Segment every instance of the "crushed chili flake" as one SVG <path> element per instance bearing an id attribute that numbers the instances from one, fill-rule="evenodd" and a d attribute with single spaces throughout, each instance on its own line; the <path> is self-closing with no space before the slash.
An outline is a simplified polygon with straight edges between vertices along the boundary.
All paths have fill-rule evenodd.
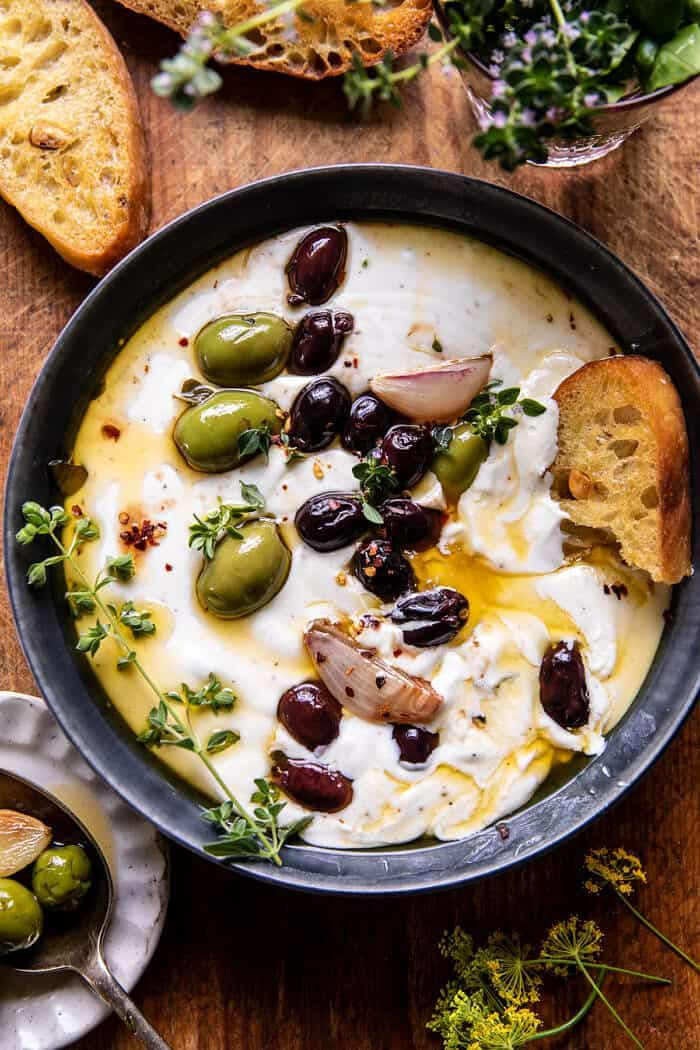
<path id="1" fill-rule="evenodd" d="M 140 526 L 136 522 L 132 522 L 130 528 L 120 532 L 120 538 L 127 547 L 133 546 L 136 550 L 143 551 L 149 546 L 158 546 L 160 541 L 167 529 L 167 522 L 154 522 L 144 518 Z"/>
<path id="2" fill-rule="evenodd" d="M 375 678 L 376 687 L 381 690 L 386 682 L 386 676 L 381 674 L 377 674 Z"/>
<path id="3" fill-rule="evenodd" d="M 350 686 L 346 686 L 345 689 L 345 693 L 347 697 L 352 698 L 356 695 L 355 694 L 354 690 Z"/>
<path id="4" fill-rule="evenodd" d="M 75 518 L 79 518 L 83 516 L 83 510 L 79 504 L 74 504 L 71 508 L 71 512 Z"/>
<path id="5" fill-rule="evenodd" d="M 628 590 L 627 586 L 623 583 L 614 583 L 611 588 L 612 592 L 614 593 L 618 600 L 620 600 L 628 594 Z"/>
<path id="6" fill-rule="evenodd" d="M 402 653 L 402 648 L 398 648 L 393 650 L 393 654 L 394 658 L 398 658 Z"/>
<path id="7" fill-rule="evenodd" d="M 576 323 L 575 316 L 573 312 L 569 312 L 569 321 L 570 327 L 572 330 L 576 330 Z"/>
<path id="8" fill-rule="evenodd" d="M 553 323 L 554 318 L 552 314 L 548 313 L 546 316 L 546 321 L 549 323 Z"/>
<path id="9" fill-rule="evenodd" d="M 186 337 L 181 337 L 178 342 L 180 346 L 185 347 L 189 345 L 189 339 Z"/>
<path id="10" fill-rule="evenodd" d="M 500 823 L 495 825 L 501 839 L 505 842 L 509 837 L 510 833 L 508 825 L 504 823 Z"/>
<path id="11" fill-rule="evenodd" d="M 119 428 L 112 424 L 107 423 L 102 426 L 101 430 L 102 434 L 105 438 L 118 441 L 122 432 Z"/>
<path id="12" fill-rule="evenodd" d="M 173 566 L 169 563 L 165 563 L 165 571 L 170 572 L 173 570 Z"/>

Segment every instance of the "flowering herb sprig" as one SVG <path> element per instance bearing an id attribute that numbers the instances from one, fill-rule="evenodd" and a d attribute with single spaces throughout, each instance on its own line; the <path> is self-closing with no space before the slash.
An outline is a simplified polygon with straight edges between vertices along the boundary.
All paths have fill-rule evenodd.
<path id="1" fill-rule="evenodd" d="M 122 671 L 132 669 L 140 676 L 156 701 L 148 715 L 146 728 L 137 738 L 148 748 L 173 746 L 196 754 L 225 796 L 224 804 L 204 811 L 202 817 L 221 832 L 225 849 L 218 856 L 262 859 L 281 866 L 281 846 L 310 823 L 310 816 L 282 827 L 278 819 L 286 803 L 280 802 L 277 789 L 263 780 L 256 781 L 252 812 L 238 800 L 210 758 L 236 744 L 240 735 L 233 729 L 217 730 L 202 740 L 191 716 L 204 708 L 216 713 L 233 709 L 236 699 L 232 690 L 225 688 L 213 672 L 199 690 L 183 684 L 179 692 L 161 690 L 130 641 L 157 631 L 149 610 L 139 611 L 130 600 L 119 606 L 105 599 L 103 592 L 108 585 L 131 580 L 136 572 L 132 554 L 109 558 L 106 565 L 91 582 L 77 559 L 83 544 L 99 539 L 99 528 L 88 516 L 79 517 L 67 546 L 61 532 L 71 519 L 61 506 L 44 507 L 32 500 L 22 505 L 23 526 L 16 534 L 17 543 L 25 547 L 44 537 L 59 552 L 29 566 L 27 578 L 30 585 L 37 588 L 47 584 L 49 568 L 66 563 L 79 585 L 65 593 L 70 609 L 76 619 L 87 614 L 96 615 L 95 623 L 79 634 L 76 649 L 94 658 L 108 638 L 118 648 L 117 668 Z M 255 486 L 242 486 L 244 503 L 225 511 L 219 508 L 217 520 L 202 521 L 201 548 L 204 552 L 211 537 L 234 526 L 232 516 L 255 512 L 262 504 L 262 498 Z"/>
<path id="2" fill-rule="evenodd" d="M 509 172 L 526 161 L 545 162 L 552 138 L 569 140 L 593 134 L 595 110 L 637 90 L 651 91 L 687 80 L 700 71 L 700 6 L 696 0 L 628 0 L 522 0 L 444 0 L 443 17 L 446 39 L 435 25 L 429 28 L 432 39 L 441 42 L 438 49 L 397 70 L 391 52 L 368 68 L 357 53 L 342 85 L 350 108 L 366 115 L 378 99 L 400 107 L 402 87 L 439 61 L 465 66 L 459 51 L 475 53 L 487 69 L 493 80 L 489 122 L 476 136 L 473 143 L 486 159 L 495 159 Z M 178 55 L 161 63 L 161 72 L 153 79 L 153 89 L 184 109 L 220 87 L 221 77 L 207 65 L 212 58 L 244 55 L 255 49 L 245 33 L 297 7 L 304 18 L 303 0 L 287 0 L 228 30 L 217 17 L 206 13 L 197 21 Z"/>
<path id="3" fill-rule="evenodd" d="M 584 865 L 588 876 L 584 884 L 586 889 L 593 894 L 597 894 L 607 887 L 611 888 L 629 911 L 652 933 L 700 974 L 700 965 L 649 921 L 629 900 L 637 882 L 646 883 L 646 874 L 638 857 L 617 846 L 615 849 L 603 848 L 595 850 L 586 855 Z"/>
<path id="4" fill-rule="evenodd" d="M 376 505 L 393 492 L 397 491 L 400 487 L 395 471 L 389 466 L 382 463 L 376 456 L 370 455 L 354 467 L 352 472 L 354 477 L 359 481 L 362 497 L 362 508 L 365 519 L 374 524 L 383 524 L 383 518 Z"/>

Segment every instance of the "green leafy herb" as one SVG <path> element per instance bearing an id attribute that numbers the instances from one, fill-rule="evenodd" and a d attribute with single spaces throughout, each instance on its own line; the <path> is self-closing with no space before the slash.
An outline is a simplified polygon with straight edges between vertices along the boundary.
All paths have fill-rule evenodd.
<path id="1" fill-rule="evenodd" d="M 271 436 L 269 428 L 266 424 L 257 428 L 251 428 L 241 433 L 238 439 L 238 452 L 241 459 L 247 459 L 261 452 L 267 462 L 271 440 Z"/>
<path id="2" fill-rule="evenodd" d="M 245 822 L 230 802 L 226 802 L 203 813 L 204 818 L 219 831 L 220 837 L 217 841 L 204 847 L 207 852 L 216 857 L 249 859 L 259 857 L 259 844 L 251 836 Z M 253 814 L 258 827 L 263 828 L 277 853 L 288 840 L 303 831 L 314 818 L 306 816 L 288 825 L 281 826 L 279 818 L 287 803 L 280 800 L 280 793 L 276 786 L 264 779 L 255 779 L 256 789 L 250 800 L 254 807 Z"/>
<path id="3" fill-rule="evenodd" d="M 243 538 L 239 528 L 244 521 L 257 512 L 264 508 L 264 498 L 255 484 L 241 483 L 242 503 L 220 503 L 219 506 L 209 511 L 201 518 L 195 514 L 194 523 L 189 526 L 189 546 L 193 549 L 202 552 L 205 558 L 212 560 L 217 543 L 226 535 L 239 539 Z"/>
<path id="4" fill-rule="evenodd" d="M 359 480 L 362 493 L 366 502 L 374 506 L 400 487 L 395 472 L 388 466 L 381 463 L 376 458 L 369 458 L 361 462 L 354 467 L 352 472 L 355 478 Z"/>
<path id="5" fill-rule="evenodd" d="M 700 24 L 696 23 L 685 27 L 671 40 L 660 47 L 646 86 L 650 92 L 669 85 L 682 83 L 700 72 Z"/>
<path id="6" fill-rule="evenodd" d="M 30 566 L 27 579 L 33 587 L 45 584 L 49 567 L 66 561 L 79 585 L 66 593 L 73 614 L 97 613 L 95 623 L 80 633 L 76 647 L 78 651 L 95 657 L 106 638 L 112 640 L 118 650 L 117 667 L 121 672 L 132 670 L 139 675 L 155 698 L 155 704 L 148 714 L 146 727 L 137 739 L 147 747 L 173 746 L 191 752 L 199 758 L 226 799 L 222 806 L 205 812 L 206 819 L 217 826 L 224 836 L 222 856 L 257 858 L 281 865 L 280 847 L 293 835 L 308 825 L 310 817 L 282 827 L 277 819 L 285 804 L 278 801 L 278 792 L 264 781 L 256 781 L 258 789 L 251 800 L 256 804 L 253 813 L 239 801 L 210 759 L 238 742 L 239 734 L 233 729 L 216 730 L 203 743 L 193 720 L 193 713 L 204 708 L 216 713 L 232 710 L 236 702 L 235 694 L 210 672 L 207 682 L 196 690 L 183 683 L 179 692 L 164 692 L 151 676 L 125 631 L 136 639 L 151 634 L 156 630 L 149 611 L 137 610 L 130 600 L 119 607 L 103 598 L 103 590 L 108 584 L 127 581 L 134 576 L 134 564 L 130 554 L 111 558 L 91 583 L 76 558 L 81 543 L 95 540 L 99 535 L 97 527 L 87 516 L 78 520 L 67 547 L 59 532 L 71 520 L 61 507 L 45 508 L 32 500 L 22 506 L 23 525 L 16 535 L 18 543 L 25 546 L 44 536 L 52 542 L 58 553 Z M 263 497 L 255 486 L 242 484 L 243 503 L 214 511 L 215 521 L 208 516 L 195 536 L 197 548 L 205 550 L 212 536 L 233 527 L 233 515 L 243 517 L 264 507 Z M 225 813 L 227 817 L 212 818 L 213 813 Z"/>
<path id="7" fill-rule="evenodd" d="M 537 416 L 546 412 L 546 407 L 530 398 L 520 399 L 520 389 L 516 387 L 497 389 L 501 383 L 499 379 L 488 384 L 480 394 L 473 400 L 469 409 L 463 418 L 482 439 L 488 443 L 493 440 L 502 445 L 507 442 L 510 430 L 518 425 L 518 418 L 505 414 L 508 409 L 520 409 L 522 413 L 528 416 Z M 448 440 L 442 432 L 439 437 L 440 441 Z"/>
<path id="8" fill-rule="evenodd" d="M 447 451 L 450 445 L 454 432 L 453 427 L 447 426 L 435 426 L 432 431 L 432 436 L 434 448 L 436 452 L 440 452 Z"/>
<path id="9" fill-rule="evenodd" d="M 380 512 L 373 506 L 364 499 L 362 502 L 362 509 L 365 519 L 374 524 L 383 525 L 384 520 Z"/>
<path id="10" fill-rule="evenodd" d="M 281 431 L 279 438 L 279 442 L 285 453 L 286 460 L 287 467 L 296 461 L 306 458 L 306 455 L 290 442 L 289 434 L 285 431 Z"/>

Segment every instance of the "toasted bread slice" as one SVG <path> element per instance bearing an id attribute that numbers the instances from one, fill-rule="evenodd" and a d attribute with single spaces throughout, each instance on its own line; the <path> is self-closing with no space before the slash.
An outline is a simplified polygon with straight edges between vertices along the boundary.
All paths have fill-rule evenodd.
<path id="1" fill-rule="evenodd" d="M 351 67 L 354 52 L 358 53 L 364 65 L 376 64 L 390 50 L 395 57 L 410 49 L 424 34 L 432 14 L 432 0 L 394 0 L 382 7 L 363 0 L 305 0 L 303 16 L 294 11 L 263 25 L 246 36 L 258 47 L 246 56 L 231 57 L 230 61 L 314 80 L 341 74 Z M 120 0 L 125 6 L 159 20 L 185 36 L 203 10 L 219 15 L 227 26 L 233 26 L 265 10 L 265 6 L 255 0 Z"/>
<path id="2" fill-rule="evenodd" d="M 690 573 L 690 507 L 688 442 L 681 402 L 670 378 L 658 363 L 638 356 L 616 356 L 588 363 L 562 382 L 554 395 L 559 407 L 558 453 L 552 468 L 555 492 L 574 523 L 589 528 L 609 530 L 618 542 L 625 562 L 647 571 L 655 582 L 675 583 Z"/>
<path id="3" fill-rule="evenodd" d="M 143 133 L 132 83 L 121 55 L 107 31 L 85 0 L 0 0 L 0 194 L 74 266 L 100 276 L 141 240 L 147 229 L 149 213 L 148 178 Z"/>

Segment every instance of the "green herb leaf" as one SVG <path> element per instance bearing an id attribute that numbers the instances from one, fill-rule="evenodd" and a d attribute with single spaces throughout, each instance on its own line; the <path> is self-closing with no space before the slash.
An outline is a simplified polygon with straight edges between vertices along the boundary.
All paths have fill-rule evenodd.
<path id="1" fill-rule="evenodd" d="M 390 493 L 399 489 L 399 483 L 395 473 L 389 466 L 382 464 L 373 457 L 362 461 L 353 468 L 353 476 L 359 480 L 361 490 L 366 502 L 374 506 L 379 503 Z"/>
<path id="2" fill-rule="evenodd" d="M 700 72 L 700 24 L 696 23 L 684 27 L 669 41 L 660 48 L 647 83 L 647 91 L 654 91 L 665 86 L 682 83 Z"/>
<path id="3" fill-rule="evenodd" d="M 79 635 L 78 641 L 76 647 L 77 651 L 82 652 L 94 657 L 97 653 L 103 640 L 108 637 L 109 633 L 105 625 L 98 620 L 95 624 L 86 631 Z"/>
<path id="4" fill-rule="evenodd" d="M 210 736 L 205 749 L 208 754 L 215 754 L 220 753 L 229 748 L 240 740 L 240 734 L 233 730 L 220 730 L 215 732 Z"/>
<path id="5" fill-rule="evenodd" d="M 365 519 L 374 524 L 382 525 L 384 521 L 383 517 L 377 509 L 365 500 L 362 501 L 362 509 Z"/>
<path id="6" fill-rule="evenodd" d="M 520 401 L 520 405 L 525 415 L 532 417 L 538 416 L 546 412 L 546 406 L 534 400 L 527 398 L 525 398 Z"/>
<path id="7" fill-rule="evenodd" d="M 241 483 L 242 504 L 221 503 L 218 507 L 206 513 L 203 519 L 194 514 L 194 522 L 189 528 L 189 545 L 192 549 L 201 551 L 208 560 L 212 559 L 217 543 L 226 535 L 239 539 L 243 538 L 238 528 L 248 517 L 264 508 L 264 499 L 256 485 Z"/>
<path id="8" fill-rule="evenodd" d="M 106 566 L 108 573 L 117 579 L 122 582 L 127 582 L 132 579 L 135 574 L 135 564 L 133 555 L 129 553 L 108 559 Z"/>
<path id="9" fill-rule="evenodd" d="M 152 612 L 144 610 L 138 611 L 134 606 L 133 602 L 127 601 L 120 609 L 118 615 L 118 622 L 128 628 L 134 637 L 139 637 L 153 634 L 156 630 L 156 626 L 152 621 Z"/>
<path id="10" fill-rule="evenodd" d="M 271 442 L 271 436 L 269 428 L 266 424 L 258 428 L 251 428 L 241 433 L 238 439 L 238 451 L 241 459 L 248 459 L 260 453 L 262 453 L 267 461 Z"/>

